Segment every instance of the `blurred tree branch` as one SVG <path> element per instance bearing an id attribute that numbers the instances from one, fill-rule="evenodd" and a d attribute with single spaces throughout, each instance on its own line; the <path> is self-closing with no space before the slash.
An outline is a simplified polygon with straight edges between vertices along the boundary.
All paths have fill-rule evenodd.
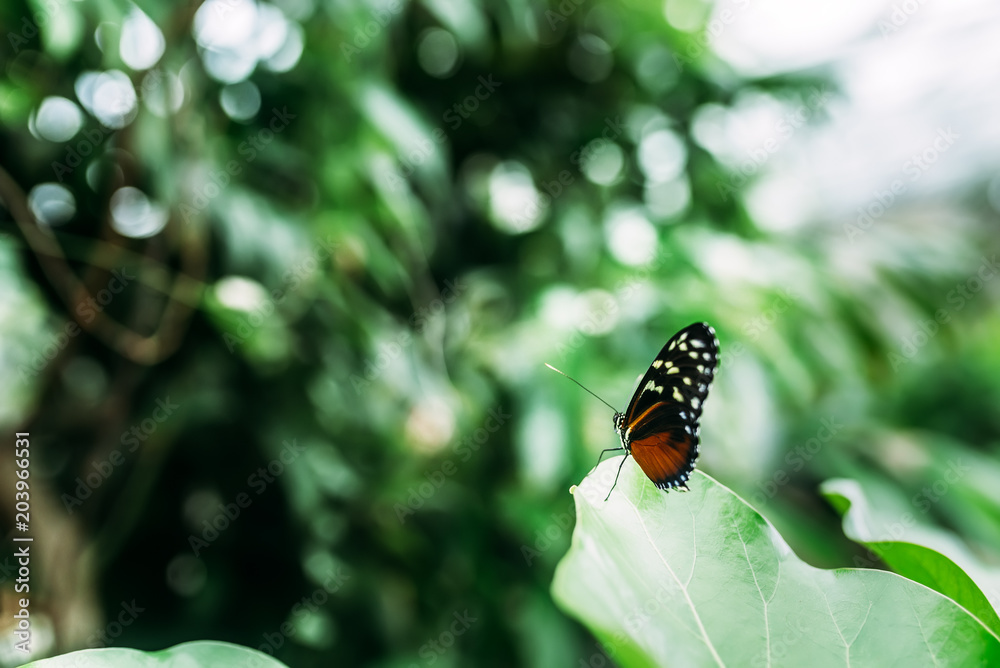
<path id="1" fill-rule="evenodd" d="M 206 239 L 197 237 L 197 225 L 184 226 L 180 246 L 182 271 L 170 280 L 167 266 L 145 256 L 137 255 L 114 244 L 98 242 L 88 264 L 107 269 L 116 267 L 127 261 L 141 262 L 138 280 L 170 298 L 163 310 L 157 327 L 153 334 L 145 336 L 119 323 L 102 311 L 89 321 L 78 317 L 73 306 L 92 298 L 91 291 L 73 271 L 55 235 L 49 227 L 39 223 L 28 206 L 24 191 L 4 169 L 0 166 L 0 197 L 6 204 L 23 236 L 37 257 L 44 272 L 66 306 L 67 313 L 82 327 L 124 358 L 139 364 L 154 365 L 169 357 L 180 345 L 193 309 L 198 303 L 205 286 L 203 282 L 207 259 Z"/>

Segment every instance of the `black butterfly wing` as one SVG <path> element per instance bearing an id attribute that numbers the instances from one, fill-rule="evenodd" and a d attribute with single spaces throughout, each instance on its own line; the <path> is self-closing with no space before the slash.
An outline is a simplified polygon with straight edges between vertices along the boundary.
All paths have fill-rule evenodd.
<path id="1" fill-rule="evenodd" d="M 681 330 L 667 342 L 642 379 L 626 411 L 622 427 L 622 440 L 646 475 L 661 489 L 684 485 L 693 468 L 698 455 L 699 431 L 698 423 L 718 361 L 718 340 L 713 328 L 705 323 L 695 323 Z"/>

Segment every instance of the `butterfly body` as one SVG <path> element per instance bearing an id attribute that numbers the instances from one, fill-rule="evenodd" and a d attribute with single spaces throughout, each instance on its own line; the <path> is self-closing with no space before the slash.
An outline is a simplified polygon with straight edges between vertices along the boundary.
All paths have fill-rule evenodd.
<path id="1" fill-rule="evenodd" d="M 631 455 L 643 471 L 658 488 L 666 491 L 674 488 L 687 490 L 687 481 L 697 461 L 700 435 L 699 419 L 717 365 L 719 344 L 714 329 L 706 323 L 695 323 L 679 331 L 666 343 L 641 380 L 626 410 L 614 415 L 614 426 L 626 455 Z"/>

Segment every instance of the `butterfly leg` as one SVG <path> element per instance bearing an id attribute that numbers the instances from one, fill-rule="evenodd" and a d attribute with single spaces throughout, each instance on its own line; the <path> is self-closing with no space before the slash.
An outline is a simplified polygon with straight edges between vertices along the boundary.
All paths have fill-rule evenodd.
<path id="1" fill-rule="evenodd" d="M 623 459 L 616 474 L 616 477 L 611 489 L 609 490 L 608 494 L 605 499 L 605 503 L 610 496 L 610 495 L 617 483 L 617 481 L 624 463 L 627 459 L 627 454 Z"/>
<path id="2" fill-rule="evenodd" d="M 603 458 L 604 453 L 609 452 L 613 452 L 617 451 L 624 450 L 624 447 L 619 447 L 615 448 L 611 448 L 602 450 L 599 457 L 598 464 L 598 466 Z"/>

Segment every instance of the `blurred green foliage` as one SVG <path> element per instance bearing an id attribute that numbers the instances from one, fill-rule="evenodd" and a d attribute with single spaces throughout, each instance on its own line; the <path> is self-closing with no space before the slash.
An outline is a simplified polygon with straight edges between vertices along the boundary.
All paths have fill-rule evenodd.
<path id="1" fill-rule="evenodd" d="M 838 221 L 810 221 L 781 234 L 758 225 L 743 205 L 750 178 L 721 161 L 696 137 L 699 120 L 765 99 L 823 124 L 817 94 L 838 98 L 822 72 L 748 81 L 714 57 L 701 32 L 679 32 L 664 21 L 661 3 L 434 2 L 376 5 L 288 0 L 267 7 L 283 15 L 283 42 L 239 73 L 247 56 L 207 47 L 199 4 L 138 3 L 163 34 L 165 50 L 149 73 L 125 65 L 120 44 L 130 4 L 7 2 L 0 9 L 4 45 L 0 101 L 5 236 L 1 238 L 3 425 L 33 434 L 38 550 L 58 557 L 38 574 L 38 619 L 48 654 L 100 643 L 154 650 L 198 637 L 268 648 L 287 665 L 574 665 L 595 655 L 595 639 L 555 607 L 548 592 L 555 564 L 568 548 L 574 511 L 566 489 L 587 474 L 601 449 L 616 445 L 608 410 L 541 365 L 548 360 L 618 406 L 667 337 L 693 320 L 708 320 L 718 329 L 723 361 L 703 418 L 701 466 L 745 497 L 776 525 L 804 560 L 818 566 L 848 565 L 857 553 L 816 486 L 833 475 L 891 486 L 908 499 L 936 481 L 949 457 L 992 459 L 997 453 L 1000 359 L 992 282 L 960 299 L 951 293 L 974 278 L 993 238 L 981 197 L 957 201 L 966 222 L 947 230 L 915 220 L 847 239 Z M 971 476 L 919 517 L 959 533 L 988 561 L 1000 554 L 1000 505 L 993 480 Z M 126 72 L 137 102 L 113 100 L 111 131 L 87 109 L 74 136 L 58 142 L 39 135 L 39 108 L 52 95 L 83 104 L 91 72 Z M 167 217 L 163 231 L 148 237 L 115 216 L 115 193 L 136 187 Z M 74 198 L 69 217 L 52 226 L 31 221 L 23 189 L 42 212 L 67 208 L 33 189 L 60 183 Z M 87 322 L 86 299 L 110 288 L 114 270 L 135 277 Z M 249 2 L 212 5 L 215 22 L 237 32 Z M 112 638 L 106 626 L 132 600 L 145 610 Z M 943 308 L 948 317 L 920 342 L 917 332 Z M 244 120 L 239 111 L 257 90 L 260 106 Z M 230 525 L 210 541 L 211 523 Z M 160 401 L 178 405 L 164 420 Z"/>

